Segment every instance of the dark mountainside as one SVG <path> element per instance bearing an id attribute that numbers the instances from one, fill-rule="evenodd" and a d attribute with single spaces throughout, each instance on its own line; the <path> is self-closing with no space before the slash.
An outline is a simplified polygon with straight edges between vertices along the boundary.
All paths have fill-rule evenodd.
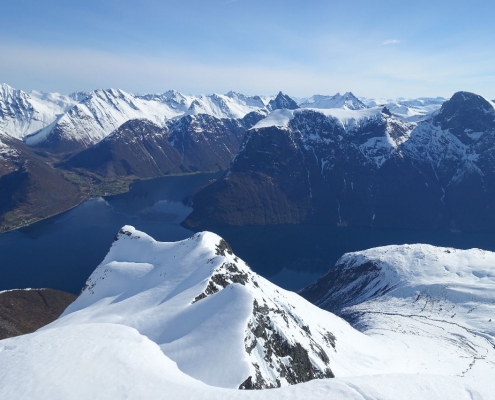
<path id="1" fill-rule="evenodd" d="M 76 185 L 67 180 L 62 172 L 52 167 L 49 158 L 29 147 L 19 140 L 0 134 L 0 141 L 10 149 L 7 153 L 3 153 L 0 159 L 0 231 L 10 229 L 15 226 L 24 225 L 39 220 L 66 210 L 80 203 L 85 198 Z"/>
<path id="2" fill-rule="evenodd" d="M 54 154 L 30 147 L 19 140 L 0 133 L 0 187 L 0 231 L 10 230 L 65 211 L 92 196 L 107 195 L 126 191 L 130 182 L 141 179 L 155 178 L 173 174 L 182 174 L 225 170 L 238 150 L 246 131 L 266 115 L 264 111 L 248 113 L 243 119 L 220 119 L 206 114 L 190 115 L 171 121 L 163 128 L 146 120 L 130 120 L 102 141 L 61 161 L 63 154 Z"/>
<path id="3" fill-rule="evenodd" d="M 89 171 L 106 178 L 124 177 L 151 178 L 174 174 L 225 170 L 238 150 L 247 129 L 263 118 L 264 114 L 252 112 L 242 119 L 220 119 L 206 114 L 190 115 L 170 122 L 163 128 L 147 120 L 131 120 L 125 123 L 105 139 L 93 146 L 76 154 L 59 166 L 69 169 Z"/>
<path id="4" fill-rule="evenodd" d="M 183 224 L 188 227 L 203 228 L 210 226 L 317 223 L 345 226 L 384 227 L 486 231 L 495 231 L 495 212 L 493 204 L 495 193 L 495 112 L 491 104 L 479 96 L 465 92 L 458 92 L 444 104 L 437 114 L 418 124 L 407 123 L 395 117 L 385 108 L 378 114 L 361 120 L 348 129 L 338 120 L 313 110 L 297 111 L 287 127 L 269 127 L 250 130 L 236 158 L 223 178 L 200 191 L 193 199 L 193 212 Z"/>
<path id="5" fill-rule="evenodd" d="M 70 293 L 49 289 L 34 289 L 32 290 L 16 290 L 0 292 L 0 340 L 24 334 L 30 333 L 48 324 L 58 318 L 69 304 L 70 304 L 78 297 Z"/>
<path id="6" fill-rule="evenodd" d="M 276 97 L 276 98 L 270 101 L 268 105 L 268 108 L 273 111 L 273 110 L 282 109 L 288 109 L 293 110 L 299 108 L 299 105 L 289 96 L 285 94 L 280 91 Z"/>

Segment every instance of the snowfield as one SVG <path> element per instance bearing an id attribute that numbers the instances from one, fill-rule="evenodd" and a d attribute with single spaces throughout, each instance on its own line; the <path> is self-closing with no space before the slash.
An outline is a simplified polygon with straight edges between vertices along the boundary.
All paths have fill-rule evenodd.
<path id="1" fill-rule="evenodd" d="M 337 310 L 352 321 L 353 326 L 339 317 L 315 306 L 296 294 L 277 287 L 251 271 L 219 236 L 205 231 L 177 243 L 161 243 L 128 225 L 120 230 L 108 254 L 88 280 L 83 292 L 58 320 L 32 334 L 0 341 L 0 398 L 11 399 L 121 399 L 192 399 L 243 398 L 284 399 L 484 399 L 495 398 L 495 372 L 494 323 L 488 322 L 495 312 L 495 254 L 478 250 L 463 251 L 422 245 L 394 246 L 345 255 L 334 270 L 337 285 L 331 288 L 323 280 L 308 288 L 320 301 L 320 306 Z M 269 390 L 237 390 L 277 387 Z"/>

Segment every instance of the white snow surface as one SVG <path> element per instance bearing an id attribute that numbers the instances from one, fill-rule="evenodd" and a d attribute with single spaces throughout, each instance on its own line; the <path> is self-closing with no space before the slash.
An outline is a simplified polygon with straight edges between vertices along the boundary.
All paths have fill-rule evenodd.
<path id="1" fill-rule="evenodd" d="M 487 321 L 494 316 L 495 254 L 478 250 L 463 251 L 422 245 L 385 247 L 343 256 L 347 268 L 355 268 L 369 260 L 379 260 L 381 273 L 354 297 L 348 308 L 362 314 L 356 329 L 340 318 L 309 303 L 296 294 L 279 288 L 255 274 L 230 251 L 219 252 L 220 237 L 205 231 L 177 243 L 161 243 L 127 225 L 121 231 L 106 257 L 88 280 L 85 290 L 57 321 L 32 334 L 0 341 L 0 398 L 37 399 L 130 398 L 184 399 L 209 398 L 318 399 L 491 399 L 495 391 L 493 327 Z M 336 378 L 313 381 L 293 386 L 261 391 L 243 391 L 234 389 L 253 371 L 253 363 L 259 363 L 261 373 L 268 379 L 277 373 L 265 359 L 262 339 L 249 354 L 245 348 L 251 344 L 254 300 L 261 306 L 278 311 L 272 313 L 272 329 L 291 342 L 298 342 L 308 349 L 317 344 L 326 351 Z M 216 274 L 225 274 L 232 263 L 247 277 L 245 284 L 216 285 L 216 293 L 206 291 Z M 323 340 L 329 333 L 335 336 L 335 349 Z M 309 351 L 312 364 L 322 363 L 315 352 Z M 355 293 L 352 284 L 347 288 L 349 295 Z M 383 287 L 394 289 L 375 294 Z"/>
<path id="2" fill-rule="evenodd" d="M 343 126 L 347 130 L 351 130 L 362 121 L 377 116 L 381 114 L 382 107 L 376 107 L 356 110 L 333 108 L 324 109 L 322 108 L 308 108 L 292 110 L 282 109 L 271 112 L 268 116 L 260 121 L 250 129 L 257 129 L 275 126 L 278 127 L 287 127 L 296 114 L 311 111 L 317 112 L 323 114 L 327 117 L 335 120 Z"/>
<path id="3" fill-rule="evenodd" d="M 47 93 L 35 91 L 28 93 L 13 88 L 6 84 L 0 84 L 0 130 L 11 136 L 20 139 L 45 127 L 52 123 L 61 115 L 67 111 L 79 101 L 69 96 L 61 95 L 57 93 Z"/>
<path id="4" fill-rule="evenodd" d="M 398 98 L 394 99 L 370 99 L 361 97 L 360 100 L 369 107 L 375 107 L 377 106 L 386 107 L 396 116 L 408 122 L 418 122 L 427 118 L 440 109 L 442 105 L 447 99 L 442 97 L 430 98 L 424 97 L 413 99 Z"/>
<path id="5" fill-rule="evenodd" d="M 319 380 L 284 388 L 259 391 L 244 391 L 212 387 L 190 377 L 179 370 L 176 364 L 165 355 L 155 343 L 132 328 L 123 325 L 100 323 L 92 323 L 43 330 L 32 334 L 0 341 L 0 395 L 1 399 L 32 400 L 76 400 L 97 399 L 101 400 L 130 399 L 134 400 L 157 399 L 197 400 L 238 399 L 291 400 L 307 398 L 345 400 L 449 399 L 456 400 L 489 399 L 468 383 L 466 379 L 423 375 L 380 375 L 354 378 Z"/>
<path id="6" fill-rule="evenodd" d="M 403 370 L 410 368 L 422 373 L 469 377 L 481 387 L 488 386 L 495 375 L 495 253 L 478 249 L 462 250 L 419 244 L 415 245 L 388 246 L 344 255 L 338 262 L 340 276 L 346 276 L 353 270 L 373 263 L 377 270 L 358 273 L 359 277 L 350 284 L 330 292 L 320 301 L 322 305 L 338 298 L 344 314 L 355 316 L 353 325 L 370 337 L 392 346 L 388 353 L 391 358 L 399 357 L 403 363 Z"/>

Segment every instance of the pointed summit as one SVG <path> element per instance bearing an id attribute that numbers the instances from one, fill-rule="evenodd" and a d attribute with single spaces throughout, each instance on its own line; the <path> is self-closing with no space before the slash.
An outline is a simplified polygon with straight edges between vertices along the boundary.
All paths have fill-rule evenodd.
<path id="1" fill-rule="evenodd" d="M 284 109 L 288 109 L 293 110 L 299 108 L 298 104 L 289 96 L 280 91 L 276 97 L 276 98 L 270 101 L 268 105 L 268 106 L 271 110 Z"/>

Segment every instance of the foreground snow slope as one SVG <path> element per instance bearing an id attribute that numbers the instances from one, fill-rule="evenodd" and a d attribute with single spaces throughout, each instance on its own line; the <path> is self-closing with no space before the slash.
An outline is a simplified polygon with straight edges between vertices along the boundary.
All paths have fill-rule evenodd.
<path id="1" fill-rule="evenodd" d="M 89 279 L 81 295 L 58 320 L 33 334 L 0 341 L 0 398 L 55 399 L 110 398 L 163 398 L 186 399 L 235 398 L 292 399 L 301 398 L 370 399 L 491 399 L 495 391 L 493 327 L 488 324 L 494 309 L 494 254 L 478 250 L 460 251 L 423 246 L 393 246 L 345 255 L 331 273 L 304 292 L 307 297 L 323 306 L 343 313 L 362 333 L 340 318 L 309 303 L 296 294 L 281 289 L 253 273 L 219 236 L 208 232 L 199 233 L 186 240 L 174 243 L 161 243 L 127 225 L 119 233 L 107 256 Z M 240 391 L 235 389 L 264 388 L 286 385 L 302 382 L 298 385 L 263 391 Z M 334 375 L 335 379 L 316 379 Z"/>
<path id="2" fill-rule="evenodd" d="M 50 328 L 85 323 L 116 323 L 132 327 L 159 345 L 163 352 L 174 361 L 183 372 L 210 385 L 231 388 L 262 388 L 284 386 L 317 378 L 345 376 L 376 371 L 379 355 L 365 336 L 351 328 L 345 321 L 314 306 L 292 292 L 284 291 L 251 271 L 247 265 L 233 254 L 228 244 L 215 234 L 207 232 L 199 233 L 186 240 L 175 243 L 161 243 L 127 225 L 120 232 L 105 259 L 90 277 L 81 295 Z"/>
<path id="3" fill-rule="evenodd" d="M 395 353 L 401 357 L 405 365 L 418 364 L 418 372 L 447 374 L 474 378 L 483 387 L 495 374 L 495 253 L 478 249 L 460 250 L 419 244 L 417 245 L 388 246 L 344 255 L 327 275 L 314 284 L 302 291 L 302 295 L 321 307 L 344 316 L 356 327 L 370 337 L 392 345 Z"/>
<path id="4" fill-rule="evenodd" d="M 358 400 L 437 399 L 465 400 L 490 398 L 472 387 L 465 379 L 422 375 L 384 375 L 338 379 L 317 380 L 290 387 L 260 391 L 248 391 L 232 390 L 209 386 L 188 376 L 179 370 L 174 362 L 164 355 L 157 344 L 140 334 L 134 329 L 118 324 L 94 323 L 47 329 L 28 335 L 0 341 L 0 399 L 32 400 L 141 399 L 178 399 L 182 400 L 251 399 L 269 400 L 310 399 Z"/>

